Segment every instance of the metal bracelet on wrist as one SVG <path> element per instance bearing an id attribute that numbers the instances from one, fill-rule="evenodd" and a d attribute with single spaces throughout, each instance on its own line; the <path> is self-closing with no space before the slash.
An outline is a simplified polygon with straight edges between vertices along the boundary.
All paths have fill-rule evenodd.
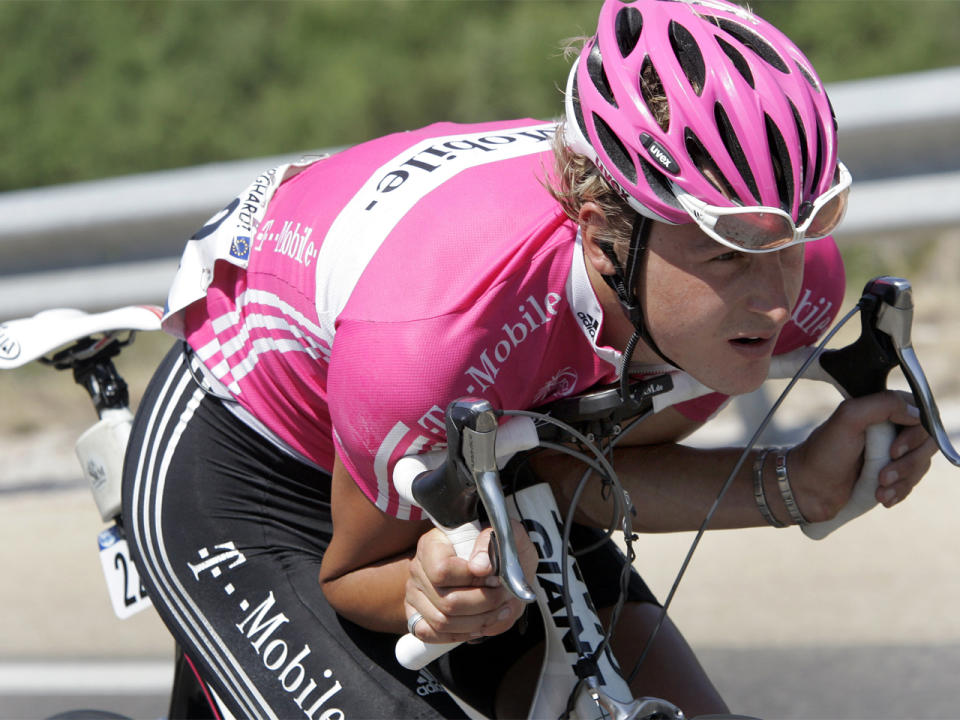
<path id="1" fill-rule="evenodd" d="M 757 456 L 754 462 L 753 468 L 754 484 L 754 497 L 759 511 L 766 522 L 773 527 L 780 528 L 786 527 L 787 525 L 777 520 L 771 511 L 766 499 L 763 480 L 763 470 L 766 458 L 772 449 L 767 447 L 761 451 Z"/>
<path id="2" fill-rule="evenodd" d="M 776 457 L 776 466 L 775 466 L 777 481 L 780 492 L 792 522 L 799 525 L 806 525 L 808 522 L 799 509 L 799 508 L 791 488 L 787 468 L 787 459 L 791 448 L 779 450 Z"/>

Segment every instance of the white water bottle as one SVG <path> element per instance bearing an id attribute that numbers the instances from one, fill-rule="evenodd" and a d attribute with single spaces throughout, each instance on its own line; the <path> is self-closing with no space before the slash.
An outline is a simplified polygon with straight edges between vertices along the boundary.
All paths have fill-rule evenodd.
<path id="1" fill-rule="evenodd" d="M 124 457 L 133 419 L 131 411 L 127 408 L 104 410 L 100 421 L 83 433 L 76 442 L 75 450 L 84 474 L 88 481 L 102 519 L 109 522 L 121 512 L 121 488 Z"/>

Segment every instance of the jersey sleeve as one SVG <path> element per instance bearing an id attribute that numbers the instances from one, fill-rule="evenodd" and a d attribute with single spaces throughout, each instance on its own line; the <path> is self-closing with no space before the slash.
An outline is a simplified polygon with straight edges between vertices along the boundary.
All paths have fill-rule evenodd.
<path id="1" fill-rule="evenodd" d="M 782 331 L 774 350 L 775 355 L 783 354 L 816 343 L 835 320 L 843 300 L 846 283 L 842 258 L 832 236 L 805 244 L 804 273 L 802 288 L 790 319 Z M 685 417 L 696 422 L 705 422 L 720 410 L 729 398 L 721 393 L 711 393 L 673 406 Z"/>
<path id="2" fill-rule="evenodd" d="M 401 456 L 431 451 L 445 442 L 444 402 L 465 391 L 459 385 L 456 369 L 457 351 L 439 322 L 392 323 L 348 321 L 339 325 L 328 376 L 329 407 L 337 456 L 369 500 L 385 513 L 404 519 L 418 519 L 419 512 L 399 497 L 391 480 L 392 467 Z"/>

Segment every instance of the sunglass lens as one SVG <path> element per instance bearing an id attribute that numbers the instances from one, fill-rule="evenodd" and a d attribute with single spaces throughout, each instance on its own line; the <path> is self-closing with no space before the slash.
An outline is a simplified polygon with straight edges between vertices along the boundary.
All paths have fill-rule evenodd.
<path id="1" fill-rule="evenodd" d="M 719 216 L 713 230 L 733 244 L 746 250 L 766 250 L 775 248 L 792 242 L 794 234 L 793 225 L 787 217 L 775 213 L 755 212 L 745 212 Z"/>
<path id="2" fill-rule="evenodd" d="M 810 220 L 806 235 L 810 238 L 820 238 L 829 234 L 838 226 L 846 211 L 848 203 L 849 190 L 845 189 L 820 208 Z"/>

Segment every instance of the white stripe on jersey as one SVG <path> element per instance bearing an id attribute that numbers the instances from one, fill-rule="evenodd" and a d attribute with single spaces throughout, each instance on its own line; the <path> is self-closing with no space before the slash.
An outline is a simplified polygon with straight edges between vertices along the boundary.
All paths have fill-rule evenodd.
<path id="1" fill-rule="evenodd" d="M 232 394 L 236 396 L 242 394 L 238 383 L 248 374 L 253 371 L 259 361 L 260 355 L 270 352 L 277 352 L 281 353 L 296 352 L 305 353 L 315 360 L 319 357 L 317 353 L 294 339 L 286 338 L 275 338 L 267 336 L 259 338 L 242 346 L 248 353 L 243 357 L 231 368 L 229 362 L 225 359 L 216 364 L 210 369 L 214 376 L 228 388 Z M 212 347 L 218 341 L 214 340 L 203 348 L 208 351 L 217 349 Z"/>
<path id="2" fill-rule="evenodd" d="M 391 495 L 396 496 L 396 492 L 393 488 L 392 482 L 388 475 L 388 469 L 390 458 L 397 445 L 408 432 L 410 428 L 402 422 L 398 421 L 381 443 L 374 459 L 374 468 L 377 481 L 377 493 L 376 506 L 383 512 L 388 513 L 388 505 Z M 396 515 L 403 511 L 403 519 L 409 518 L 410 506 L 403 502 Z"/>
<path id="3" fill-rule="evenodd" d="M 224 358 L 210 369 L 215 377 L 226 385 L 235 396 L 240 394 L 239 381 L 255 368 L 261 353 L 272 351 L 284 352 L 303 352 L 315 360 L 321 357 L 329 360 L 330 348 L 316 337 L 322 332 L 321 328 L 288 303 L 272 293 L 258 290 L 247 290 L 236 297 L 236 309 L 212 319 L 211 326 L 217 335 L 232 329 L 235 335 L 223 344 L 215 338 L 197 350 L 197 354 L 204 362 L 219 352 Z M 280 310 L 281 316 L 250 312 L 242 322 L 239 311 L 254 303 Z M 278 334 L 289 333 L 294 339 L 270 336 L 250 342 L 250 330 L 255 328 L 271 330 Z M 228 360 L 242 351 L 248 352 L 232 369 Z"/>
<path id="4" fill-rule="evenodd" d="M 261 290 L 249 289 L 242 293 L 237 300 L 238 306 L 250 303 L 256 303 L 278 309 L 287 317 L 294 321 L 296 325 L 302 328 L 320 341 L 325 340 L 323 328 L 306 316 L 296 308 L 275 294 Z M 312 338 L 305 336 L 313 345 Z M 314 346 L 323 347 L 319 342 Z"/>
<path id="5" fill-rule="evenodd" d="M 329 352 L 323 352 L 324 348 L 311 338 L 305 335 L 295 326 L 290 325 L 285 319 L 272 316 L 256 314 L 246 315 L 243 325 L 237 325 L 235 336 L 220 345 L 225 358 L 231 357 L 235 354 L 243 351 L 250 339 L 250 330 L 255 329 L 264 329 L 288 333 L 296 339 L 300 349 L 315 359 L 322 355 L 327 356 Z M 230 313 L 239 324 L 239 318 L 236 313 Z M 272 338 L 280 342 L 286 339 L 279 337 Z"/>
<path id="6" fill-rule="evenodd" d="M 275 294 L 260 290 L 248 289 L 236 297 L 235 302 L 236 310 L 245 309 L 251 304 L 258 304 L 279 310 L 284 318 L 292 322 L 282 320 L 276 316 L 259 313 L 251 313 L 246 323 L 248 327 L 263 327 L 290 331 L 294 336 L 304 340 L 312 347 L 321 351 L 325 356 L 329 356 L 329 341 L 324 345 L 323 329 L 308 318 L 304 314 Z M 212 329 L 218 335 L 232 327 L 239 327 L 240 321 L 237 312 L 231 311 L 211 320 Z M 275 325 L 265 324 L 254 324 L 259 317 L 269 318 L 278 323 Z"/>
<path id="7" fill-rule="evenodd" d="M 372 173 L 367 181 L 340 212 L 324 238 L 316 262 L 316 299 L 317 313 L 324 332 L 318 335 L 332 344 L 335 320 L 346 304 L 361 275 L 384 241 L 403 218 L 422 198 L 461 172 L 470 168 L 545 151 L 548 147 L 556 124 L 548 123 L 528 126 L 428 138 L 398 154 Z"/>

